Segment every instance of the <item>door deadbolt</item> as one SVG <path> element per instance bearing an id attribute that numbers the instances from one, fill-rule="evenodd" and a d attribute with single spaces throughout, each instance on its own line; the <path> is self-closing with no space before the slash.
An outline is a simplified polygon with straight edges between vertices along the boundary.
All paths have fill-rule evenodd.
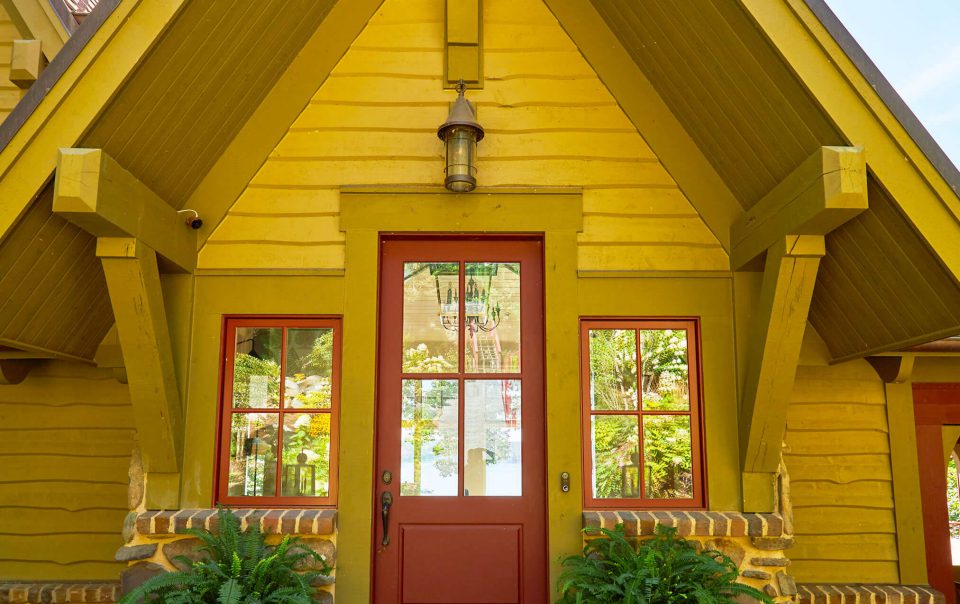
<path id="1" fill-rule="evenodd" d="M 382 474 L 382 480 L 383 484 L 387 485 L 391 484 L 392 480 L 392 472 L 389 470 L 385 470 Z"/>

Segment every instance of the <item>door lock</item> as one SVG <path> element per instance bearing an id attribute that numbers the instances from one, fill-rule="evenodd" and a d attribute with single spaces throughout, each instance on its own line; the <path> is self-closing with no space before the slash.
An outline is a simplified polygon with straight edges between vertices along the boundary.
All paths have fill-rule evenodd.
<path id="1" fill-rule="evenodd" d="M 561 491 L 565 493 L 570 491 L 570 473 L 565 471 L 560 474 L 560 483 Z"/>

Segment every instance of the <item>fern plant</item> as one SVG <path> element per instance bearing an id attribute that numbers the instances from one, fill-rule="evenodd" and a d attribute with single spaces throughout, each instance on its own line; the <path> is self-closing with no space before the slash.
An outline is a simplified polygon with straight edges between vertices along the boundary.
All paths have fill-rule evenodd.
<path id="1" fill-rule="evenodd" d="M 654 537 L 638 543 L 626 536 L 623 525 L 617 525 L 614 530 L 599 529 L 600 536 L 588 541 L 581 555 L 567 557 L 562 563 L 565 568 L 558 581 L 559 604 L 668 604 L 690 602 L 701 604 L 732 604 L 737 596 L 748 596 L 767 604 L 773 601 L 761 591 L 736 581 L 739 576 L 736 564 L 722 553 L 710 550 L 698 552 L 691 543 L 677 538 L 675 528 L 658 525 Z M 596 530 L 586 529 L 587 534 L 597 534 Z"/>
<path id="2" fill-rule="evenodd" d="M 156 603 L 162 604 L 311 604 L 316 601 L 312 581 L 331 570 L 322 556 L 300 543 L 296 537 L 285 536 L 276 547 L 266 545 L 264 536 L 254 524 L 241 532 L 239 519 L 230 511 L 221 507 L 218 509 L 219 533 L 213 534 L 207 531 L 191 529 L 186 532 L 203 541 L 197 550 L 206 553 L 206 558 L 195 562 L 184 556 L 178 556 L 176 560 L 190 566 L 187 571 L 168 573 L 151 578 L 122 598 L 120 604 Z M 310 561 L 319 563 L 320 571 L 298 572 L 297 568 Z"/>

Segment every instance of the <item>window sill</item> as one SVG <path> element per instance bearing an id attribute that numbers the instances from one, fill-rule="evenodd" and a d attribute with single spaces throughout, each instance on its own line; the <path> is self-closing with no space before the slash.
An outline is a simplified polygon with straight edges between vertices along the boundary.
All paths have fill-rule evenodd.
<path id="1" fill-rule="evenodd" d="M 624 511 L 599 510 L 582 512 L 583 528 L 603 528 L 612 529 L 618 524 L 623 524 L 628 534 L 645 535 L 652 535 L 656 525 L 660 524 L 677 528 L 678 536 L 779 537 L 784 535 L 782 515 L 778 514 L 767 514 L 732 512 L 700 511 Z"/>
<path id="2" fill-rule="evenodd" d="M 333 535 L 336 528 L 337 510 L 333 509 L 237 509 L 232 511 L 240 520 L 242 530 L 255 523 L 263 534 L 300 535 Z M 217 509 L 185 509 L 183 510 L 154 511 L 140 512 L 134 520 L 137 534 L 148 536 L 183 534 L 187 529 L 205 529 L 215 533 L 217 529 Z"/>

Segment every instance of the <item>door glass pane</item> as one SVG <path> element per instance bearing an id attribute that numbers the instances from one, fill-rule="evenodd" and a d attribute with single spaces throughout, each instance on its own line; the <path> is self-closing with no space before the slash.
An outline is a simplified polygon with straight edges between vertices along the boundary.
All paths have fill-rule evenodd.
<path id="1" fill-rule="evenodd" d="M 458 437 L 459 431 L 458 382 L 454 380 L 402 380 L 401 432 L 401 483 L 400 494 L 408 496 L 456 496 L 458 485 Z"/>
<path id="2" fill-rule="evenodd" d="M 644 410 L 655 410 L 688 411 L 690 407 L 689 400 L 689 387 L 686 330 L 640 330 L 641 346 L 642 397 Z"/>
<path id="3" fill-rule="evenodd" d="M 466 328 L 464 354 L 467 373 L 516 373 L 520 371 L 520 263 L 465 263 L 464 307 Z"/>
<path id="4" fill-rule="evenodd" d="M 287 345 L 284 388 L 284 406 L 290 408 L 330 408 L 332 395 L 333 329 L 329 328 L 317 329 L 291 328 L 287 330 Z"/>
<path id="5" fill-rule="evenodd" d="M 330 427 L 330 413 L 289 413 L 284 415 L 282 463 L 281 496 L 327 496 L 329 481 Z"/>
<path id="6" fill-rule="evenodd" d="M 282 342 L 282 328 L 263 328 L 241 327 L 236 330 L 234 362 L 233 408 L 279 408 L 280 388 L 280 373 Z"/>
<path id="7" fill-rule="evenodd" d="M 601 329 L 589 331 L 590 386 L 591 408 L 597 410 L 637 410 L 637 385 L 636 330 Z"/>
<path id="8" fill-rule="evenodd" d="M 464 496 L 522 496 L 521 433 L 521 382 L 517 380 L 465 380 L 464 385 Z"/>
<path id="9" fill-rule="evenodd" d="M 639 441 L 637 417 L 633 415 L 595 415 L 591 417 L 593 444 L 593 468 L 594 490 L 595 498 L 636 498 L 640 497 L 639 460 Z"/>
<path id="10" fill-rule="evenodd" d="M 278 414 L 246 413 L 237 413 L 232 415 L 231 428 L 230 464 L 228 494 L 232 496 L 276 496 L 276 463 Z"/>
<path id="11" fill-rule="evenodd" d="M 647 415 L 643 417 L 644 441 L 645 489 L 647 498 L 689 499 L 693 497 L 692 457 L 690 419 L 689 415 Z"/>
<path id="12" fill-rule="evenodd" d="M 403 352 L 402 371 L 406 373 L 445 373 L 458 371 L 459 287 L 459 263 L 432 263 L 406 262 L 404 267 L 403 310 Z"/>

